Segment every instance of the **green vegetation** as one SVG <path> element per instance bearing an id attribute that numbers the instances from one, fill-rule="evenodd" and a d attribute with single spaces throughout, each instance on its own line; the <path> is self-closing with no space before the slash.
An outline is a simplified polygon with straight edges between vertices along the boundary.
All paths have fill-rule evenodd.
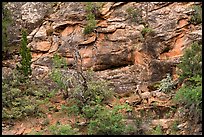
<path id="1" fill-rule="evenodd" d="M 78 129 L 73 129 L 69 124 L 65 125 L 61 125 L 60 123 L 56 123 L 56 124 L 49 127 L 49 131 L 53 134 L 51 135 L 77 135 L 77 133 Z"/>
<path id="2" fill-rule="evenodd" d="M 136 8 L 130 7 L 125 11 L 127 12 L 129 17 L 131 20 L 131 21 L 136 22 L 140 23 L 139 24 L 143 22 L 142 17 L 142 11 Z"/>
<path id="3" fill-rule="evenodd" d="M 119 111 L 125 109 L 126 111 L 130 109 L 129 106 L 125 105 L 120 105 L 116 106 L 112 109 L 108 109 L 105 105 L 105 104 L 98 101 L 97 103 L 95 102 L 96 103 L 92 102 L 96 105 L 85 104 L 87 105 L 82 106 L 82 111 L 80 112 L 79 106 L 75 105 L 76 101 L 71 107 L 62 106 L 63 109 L 68 112 L 68 115 L 70 113 L 76 116 L 78 116 L 86 118 L 88 124 L 87 128 L 89 136 L 90 135 L 109 135 L 124 134 L 128 134 L 131 132 L 133 132 L 133 129 L 128 125 L 126 126 L 123 120 L 123 115 Z"/>
<path id="4" fill-rule="evenodd" d="M 32 131 L 27 135 L 43 135 L 43 132 L 37 132 L 33 130 L 34 131 Z"/>
<path id="5" fill-rule="evenodd" d="M 72 115 L 79 116 L 85 118 L 88 122 L 88 134 L 104 134 L 102 135 L 111 134 L 127 134 L 133 130 L 130 126 L 126 126 L 124 122 L 123 121 L 123 115 L 118 112 L 122 109 L 130 110 L 127 105 L 123 106 L 122 105 L 114 107 L 113 109 L 107 109 L 105 105 L 105 102 L 111 98 L 113 93 L 111 89 L 107 86 L 107 82 L 99 80 L 95 80 L 92 78 L 92 74 L 93 75 L 91 71 L 88 71 L 86 76 L 88 76 L 87 81 L 88 88 L 84 93 L 83 90 L 83 86 L 79 84 L 74 83 L 77 80 L 73 81 L 73 86 L 74 84 L 75 86 L 70 93 L 69 100 L 67 100 L 67 105 L 62 105 L 61 107 L 61 111 L 65 112 L 69 115 L 68 116 Z M 69 132 L 69 128 L 63 128 L 68 130 L 66 133 L 59 130 L 51 134 L 72 134 L 70 133 Z M 75 77 L 72 78 L 75 79 Z"/>
<path id="6" fill-rule="evenodd" d="M 179 130 L 178 125 L 178 121 L 174 121 L 170 128 L 171 128 L 170 136 L 171 135 L 177 135 L 177 131 Z"/>
<path id="7" fill-rule="evenodd" d="M 190 20 L 190 22 L 196 25 L 197 24 L 203 23 L 202 22 L 202 7 L 200 6 L 194 5 L 193 8 L 194 12 Z"/>
<path id="8" fill-rule="evenodd" d="M 68 86 L 71 79 L 71 76 L 70 76 L 63 74 L 61 70 L 59 69 L 62 68 L 66 69 L 67 68 L 67 64 L 65 60 L 58 55 L 56 53 L 53 57 L 53 66 L 54 64 L 51 75 L 50 76 L 53 81 L 57 84 L 57 88 L 61 90 L 63 93 L 64 98 L 66 99 L 68 96 L 69 87 Z"/>
<path id="9" fill-rule="evenodd" d="M 119 113 L 119 109 L 120 110 L 125 108 L 125 106 L 115 106 L 112 110 L 108 110 L 107 108 L 100 106 L 99 107 L 95 113 L 93 118 L 91 119 L 89 124 L 88 127 L 88 134 L 91 135 L 114 135 L 127 134 L 132 130 L 134 130 L 131 128 L 126 126 L 124 122 L 122 121 L 123 117 L 121 113 Z"/>
<path id="10" fill-rule="evenodd" d="M 84 29 L 84 34 L 89 34 L 94 31 L 94 30 L 96 26 L 96 22 L 94 14 L 90 14 L 92 13 L 88 14 L 86 18 L 87 20 L 87 24 Z"/>
<path id="11" fill-rule="evenodd" d="M 89 81 L 88 82 L 88 87 L 89 87 L 88 89 L 83 95 L 86 100 L 86 104 L 93 104 L 99 102 L 97 101 L 101 101 L 102 102 L 107 100 L 112 97 L 113 93 L 112 89 L 108 87 L 107 82 L 105 81 L 99 81 L 92 79 Z M 80 93 L 80 88 L 76 88 L 75 93 Z"/>
<path id="12" fill-rule="evenodd" d="M 62 68 L 67 68 L 67 64 L 65 59 L 64 59 L 59 56 L 60 55 L 54 54 L 53 59 L 53 64 L 55 68 L 59 68 L 64 67 Z"/>
<path id="13" fill-rule="evenodd" d="M 2 81 L 2 108 L 3 106 L 2 117 L 4 119 L 16 119 L 23 118 L 26 116 L 38 116 L 38 114 L 42 111 L 40 110 L 38 101 L 47 96 L 48 91 L 46 88 L 46 86 L 39 85 L 35 85 L 35 82 L 27 80 L 25 83 L 20 83 L 19 81 L 18 74 L 19 74 L 17 70 L 14 70 L 14 71 L 11 76 L 9 76 Z"/>
<path id="14" fill-rule="evenodd" d="M 152 131 L 152 135 L 162 135 L 163 134 L 162 129 L 163 128 L 159 125 L 154 129 Z"/>
<path id="15" fill-rule="evenodd" d="M 152 113 L 145 108 L 139 108 L 137 111 L 141 113 L 140 117 L 134 117 L 130 123 L 133 121 L 133 125 L 128 124 L 127 119 L 132 118 L 132 111 L 134 110 L 128 104 L 110 105 L 109 102 L 113 95 L 113 90 L 108 86 L 109 84 L 107 81 L 99 80 L 93 77 L 93 71 L 85 71 L 80 75 L 82 72 L 76 69 L 69 69 L 65 59 L 64 59 L 58 55 L 54 55 L 53 60 L 53 67 L 50 77 L 55 83 L 54 88 L 53 86 L 48 88 L 43 81 L 30 77 L 32 73 L 31 66 L 31 55 L 30 50 L 27 46 L 27 35 L 25 30 L 22 30 L 22 37 L 20 54 L 22 58 L 20 64 L 8 77 L 3 77 L 2 86 L 2 120 L 23 119 L 29 116 L 38 116 L 44 113 L 48 114 L 46 118 L 40 121 L 41 126 L 46 129 L 39 132 L 32 131 L 30 134 L 42 135 L 44 133 L 49 133 L 55 135 L 75 135 L 82 134 L 79 127 L 85 127 L 85 131 L 81 131 L 91 135 L 97 135 L 138 134 L 144 131 L 140 130 L 140 126 L 144 121 L 143 117 L 148 117 L 148 121 L 153 118 Z M 184 108 L 188 108 L 192 112 L 200 112 L 193 115 L 193 117 L 201 117 L 202 105 L 202 45 L 194 42 L 191 47 L 186 50 L 181 62 L 178 66 L 180 79 L 183 85 L 175 94 L 174 101 L 179 104 L 184 105 Z M 84 30 L 84 34 L 89 34 L 96 28 L 96 21 L 97 11 L 100 6 L 96 6 L 91 2 L 86 4 L 87 18 L 87 24 Z M 167 77 L 152 86 L 153 89 L 159 89 L 164 92 L 169 92 L 174 88 L 172 79 L 169 73 Z M 49 118 L 51 111 L 56 112 L 61 112 L 56 114 L 64 114 L 71 118 L 71 124 L 66 124 L 64 125 L 58 122 L 54 125 L 49 125 L 54 122 Z M 9 21 L 9 12 L 3 8 L 3 44 L 6 48 L 7 42 L 7 29 Z M 142 22 L 141 11 L 132 8 L 128 8 L 127 11 L 133 22 Z M 195 15 L 191 18 L 192 22 L 202 22 L 202 17 L 200 20 L 200 9 L 195 7 Z M 160 135 L 164 134 L 160 125 L 158 126 L 149 132 L 155 135 Z M 178 130 L 178 122 L 176 122 L 172 125 L 170 134 L 175 134 Z M 154 31 L 150 28 L 147 27 L 142 30 L 141 34 L 144 36 Z M 165 115 L 169 118 L 174 114 L 176 106 Z M 64 100 L 62 102 L 59 98 L 61 94 L 55 98 L 54 97 L 59 90 L 63 95 Z M 158 103 L 155 101 L 152 108 L 156 108 Z M 76 68 L 81 67 L 76 63 L 78 58 L 75 59 Z M 80 122 L 82 118 L 85 122 L 85 124 Z M 88 89 L 84 89 L 84 82 Z M 169 51 L 168 47 L 164 52 Z M 162 116 L 157 115 L 159 119 Z M 122 98 L 119 103 L 123 102 Z M 156 115 L 160 110 L 158 112 L 154 111 Z M 124 113 L 128 115 L 124 117 Z M 60 111 L 58 108 L 61 105 Z M 60 100 L 55 101 L 54 99 Z"/>
<path id="16" fill-rule="evenodd" d="M 202 111 L 202 56 L 202 45 L 197 43 L 193 43 L 190 48 L 186 49 L 186 50 L 181 60 L 181 63 L 177 66 L 179 67 L 181 71 L 179 73 L 180 77 L 180 81 L 183 82 L 183 86 L 177 91 L 175 96 L 173 100 L 177 103 L 182 104 L 185 106 L 183 107 L 189 108 L 191 112 L 194 112 L 194 114 L 192 114 L 194 118 L 198 118 L 201 117 L 202 113 L 199 112 Z"/>
<path id="17" fill-rule="evenodd" d="M 152 33 L 150 32 L 154 32 L 152 28 L 146 27 L 142 29 L 141 33 L 143 37 L 147 34 Z"/>
<path id="18" fill-rule="evenodd" d="M 22 36 L 21 47 L 20 51 L 21 59 L 22 57 L 20 64 L 21 62 L 21 66 L 17 66 L 17 68 L 22 75 L 23 73 L 23 76 L 21 80 L 22 80 L 24 83 L 26 78 L 27 79 L 30 74 L 31 76 L 32 71 L 31 66 L 31 59 L 32 59 L 30 50 L 27 46 L 27 35 L 25 30 L 22 30 Z"/>
<path id="19" fill-rule="evenodd" d="M 87 13 L 86 19 L 87 21 L 87 23 L 84 29 L 84 32 L 82 33 L 86 34 L 84 35 L 89 34 L 94 31 L 95 28 L 97 23 L 95 19 L 96 17 L 96 11 L 98 10 L 97 6 L 93 6 L 95 5 L 91 2 L 87 2 L 86 5 L 85 9 Z"/>
<path id="20" fill-rule="evenodd" d="M 159 89 L 164 92 L 169 92 L 174 88 L 174 84 L 172 79 L 169 73 L 167 73 L 167 77 L 161 80 L 160 84 L 160 88 Z"/>
<path id="21" fill-rule="evenodd" d="M 197 43 L 196 41 L 196 43 L 192 43 L 191 47 L 187 49 L 186 50 L 184 55 L 183 56 L 181 62 L 183 62 L 179 64 L 178 67 L 181 71 L 178 72 L 181 80 L 182 80 L 193 77 L 197 75 L 202 76 L 202 45 Z"/>
<path id="22" fill-rule="evenodd" d="M 202 77 L 198 76 L 197 78 L 195 77 L 192 78 L 196 80 L 196 84 L 198 84 L 194 86 L 190 85 L 191 86 L 185 85 L 179 89 L 179 90 L 175 96 L 174 100 L 176 100 L 176 102 L 180 102 L 185 104 L 188 107 L 192 106 L 190 105 L 195 105 L 195 108 L 198 109 L 203 107 L 199 105 L 203 104 L 202 103 Z"/>
<path id="23" fill-rule="evenodd" d="M 92 114 L 86 114 L 89 113 L 94 113 L 92 108 L 96 105 L 98 104 L 102 104 L 106 101 L 111 98 L 113 94 L 112 89 L 110 89 L 105 81 L 98 81 L 91 79 L 88 82 L 88 89 L 83 94 L 82 89 L 83 88 L 81 85 L 77 85 L 71 93 L 69 101 L 68 105 L 69 104 L 73 104 L 67 108 L 65 107 L 67 106 L 63 106 L 63 110 L 64 109 L 68 110 L 68 114 L 74 114 L 76 115 L 81 114 L 86 117 L 91 117 Z"/>
<path id="24" fill-rule="evenodd" d="M 5 51 L 7 50 L 8 44 L 8 26 L 11 25 L 12 22 L 11 15 L 10 11 L 5 7 L 6 3 L 4 1 L 2 4 L 3 9 L 2 10 L 2 50 Z"/>
<path id="25" fill-rule="evenodd" d="M 105 2 L 86 2 L 85 5 L 86 3 L 85 7 L 85 11 L 86 9 L 87 13 L 91 13 L 95 15 L 95 17 L 98 17 L 100 13 L 99 11 L 102 7 L 104 3 Z"/>
<path id="26" fill-rule="evenodd" d="M 98 101 L 104 101 L 111 97 L 112 95 L 112 90 L 107 86 L 107 82 L 103 81 L 99 81 L 95 80 L 90 76 L 92 76 L 91 71 L 87 71 L 86 74 L 88 81 L 87 80 L 88 89 L 85 91 L 83 91 L 83 85 L 77 83 L 78 79 L 77 81 L 78 78 L 75 73 L 67 72 L 67 74 L 62 74 L 64 73 L 57 68 L 61 67 L 61 64 L 63 64 L 64 68 L 68 68 L 66 66 L 66 62 L 61 59 L 60 58 L 58 55 L 55 55 L 53 59 L 54 64 L 54 68 L 52 70 L 51 77 L 56 84 L 57 84 L 59 89 L 61 89 L 61 90 L 66 97 L 64 98 L 70 97 L 70 101 L 74 101 L 77 106 L 81 109 L 81 106 L 86 105 L 84 104 L 89 105 L 94 104 Z"/>

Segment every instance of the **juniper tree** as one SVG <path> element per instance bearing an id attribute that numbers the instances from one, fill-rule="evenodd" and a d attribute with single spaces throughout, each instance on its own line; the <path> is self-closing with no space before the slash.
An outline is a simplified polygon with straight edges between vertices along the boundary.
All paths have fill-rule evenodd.
<path id="1" fill-rule="evenodd" d="M 25 79 L 26 78 L 30 75 L 31 75 L 32 72 L 31 67 L 31 59 L 32 59 L 30 50 L 27 46 L 27 34 L 25 30 L 23 28 L 22 30 L 22 35 L 21 46 L 20 51 L 21 59 L 22 57 L 20 64 L 21 64 L 20 68 L 19 66 L 17 66 L 19 71 L 20 71 L 21 75 L 22 73 Z"/>

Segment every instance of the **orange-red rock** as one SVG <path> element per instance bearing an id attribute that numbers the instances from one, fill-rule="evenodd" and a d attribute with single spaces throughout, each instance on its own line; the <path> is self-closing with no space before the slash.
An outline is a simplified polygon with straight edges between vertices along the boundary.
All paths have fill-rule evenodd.
<path id="1" fill-rule="evenodd" d="M 61 32 L 61 36 L 64 37 L 69 35 L 73 32 L 74 28 L 72 27 L 67 27 Z"/>
<path id="2" fill-rule="evenodd" d="M 134 54 L 134 64 L 140 64 L 141 65 L 145 63 L 144 60 L 144 55 L 141 53 L 137 51 L 135 51 Z"/>
<path id="3" fill-rule="evenodd" d="M 31 62 L 32 60 L 32 62 L 35 61 L 40 58 L 43 54 L 44 53 L 36 53 L 32 52 L 31 54 L 32 58 Z"/>
<path id="4" fill-rule="evenodd" d="M 93 58 L 84 58 L 82 64 L 84 68 L 89 68 L 93 66 L 94 62 L 93 63 Z"/>
<path id="5" fill-rule="evenodd" d="M 81 51 L 79 51 L 82 58 L 92 57 L 92 48 L 90 47 L 91 48 L 81 49 L 79 50 Z"/>
<path id="6" fill-rule="evenodd" d="M 55 52 L 58 48 L 58 46 L 59 48 L 58 43 L 54 43 L 51 47 L 49 51 L 49 53 Z"/>
<path id="7" fill-rule="evenodd" d="M 31 50 L 34 51 L 48 51 L 50 48 L 51 47 L 51 43 L 47 41 L 41 41 L 43 42 L 38 42 L 33 44 Z"/>

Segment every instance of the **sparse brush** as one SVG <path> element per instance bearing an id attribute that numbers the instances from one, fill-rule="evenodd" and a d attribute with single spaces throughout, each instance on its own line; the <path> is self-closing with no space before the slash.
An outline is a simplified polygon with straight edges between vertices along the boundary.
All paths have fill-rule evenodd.
<path id="1" fill-rule="evenodd" d="M 202 7 L 200 6 L 194 5 L 193 8 L 194 12 L 192 16 L 191 17 L 190 22 L 196 25 L 197 24 L 203 23 L 202 22 Z"/>
<path id="2" fill-rule="evenodd" d="M 146 27 L 142 29 L 141 33 L 143 37 L 147 34 L 152 33 L 150 32 L 154 32 L 154 30 L 152 28 Z"/>
<path id="3" fill-rule="evenodd" d="M 130 7 L 125 11 L 127 12 L 129 17 L 131 21 L 139 23 L 139 24 L 142 23 L 142 14 L 141 10 L 140 10 L 136 8 Z"/>
<path id="4" fill-rule="evenodd" d="M 159 91 L 160 90 L 164 92 L 170 92 L 174 87 L 174 83 L 169 73 L 167 73 L 167 77 L 161 80 L 160 85 Z"/>

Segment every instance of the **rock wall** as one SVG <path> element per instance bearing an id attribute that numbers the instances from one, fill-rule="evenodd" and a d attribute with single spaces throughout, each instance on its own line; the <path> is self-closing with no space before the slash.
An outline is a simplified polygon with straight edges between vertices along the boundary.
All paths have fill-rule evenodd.
<path id="1" fill-rule="evenodd" d="M 109 80 L 119 93 L 126 92 L 134 89 L 137 82 L 140 81 L 149 84 L 159 81 L 166 76 L 166 72 L 175 75 L 176 65 L 183 54 L 183 50 L 196 40 L 202 40 L 202 24 L 198 25 L 192 25 L 189 21 L 193 12 L 191 6 L 197 4 L 203 4 L 196 2 L 149 2 L 148 5 L 144 2 L 103 2 L 98 15 L 100 15 L 96 18 L 97 24 L 95 31 L 88 35 L 82 34 L 86 24 L 86 18 L 85 3 L 81 2 L 37 3 L 27 2 L 22 4 L 9 2 L 8 7 L 14 7 L 20 4 L 20 12 L 15 20 L 25 21 L 28 23 L 25 27 L 30 28 L 28 39 L 30 43 L 28 45 L 32 51 L 32 61 L 33 75 L 38 75 L 40 70 L 43 75 L 39 75 L 39 79 L 45 77 L 49 72 L 52 65 L 52 58 L 54 54 L 58 54 L 65 58 L 70 66 L 73 64 L 73 58 L 70 52 L 69 48 L 75 45 L 79 45 L 79 51 L 83 60 L 83 69 L 92 68 L 99 77 Z M 132 21 L 132 17 L 128 14 L 127 9 L 131 7 L 134 9 L 142 9 L 141 16 L 143 20 L 148 19 L 148 24 L 150 28 L 154 31 L 143 36 L 141 32 L 146 26 L 142 23 Z M 148 16 L 146 16 L 146 6 L 148 6 Z M 50 7 L 52 7 L 52 12 L 49 11 Z"/>

